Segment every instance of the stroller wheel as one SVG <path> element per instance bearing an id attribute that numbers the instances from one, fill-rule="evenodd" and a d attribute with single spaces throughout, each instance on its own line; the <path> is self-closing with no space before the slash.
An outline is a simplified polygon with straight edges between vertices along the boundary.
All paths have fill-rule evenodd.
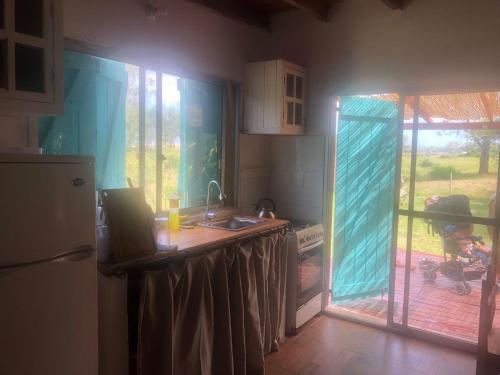
<path id="1" fill-rule="evenodd" d="M 456 284 L 455 285 L 455 292 L 460 295 L 467 295 L 471 293 L 471 288 L 469 284 L 465 283 L 458 283 Z"/>
<path id="2" fill-rule="evenodd" d="M 433 282 L 436 280 L 437 276 L 437 275 L 436 271 L 432 270 L 426 270 L 422 273 L 425 281 L 429 282 Z"/>

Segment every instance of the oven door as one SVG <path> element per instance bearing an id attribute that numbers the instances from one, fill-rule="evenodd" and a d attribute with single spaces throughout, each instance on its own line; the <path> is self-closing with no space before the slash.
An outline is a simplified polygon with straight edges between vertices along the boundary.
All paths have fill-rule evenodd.
<path id="1" fill-rule="evenodd" d="M 298 250 L 297 299 L 297 308 L 298 308 L 314 297 L 322 292 L 323 276 L 323 240 Z"/>

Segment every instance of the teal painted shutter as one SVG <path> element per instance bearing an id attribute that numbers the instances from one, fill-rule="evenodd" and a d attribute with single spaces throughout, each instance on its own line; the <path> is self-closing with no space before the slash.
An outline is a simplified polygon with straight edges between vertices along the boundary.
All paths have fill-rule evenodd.
<path id="1" fill-rule="evenodd" d="M 192 207 L 205 205 L 208 182 L 212 180 L 220 181 L 221 172 L 222 144 L 223 96 L 223 87 L 212 83 L 186 79 L 182 79 L 181 84 L 180 120 L 181 124 L 181 147 L 180 180 L 179 188 L 182 201 L 182 207 Z"/>
<path id="2" fill-rule="evenodd" d="M 390 257 L 392 226 L 395 162 L 396 158 L 397 116 L 397 103 L 370 97 L 342 97 L 340 101 L 340 110 L 337 142 L 333 262 L 332 283 L 333 302 L 344 301 L 375 296 L 387 291 L 389 286 Z"/>
<path id="3" fill-rule="evenodd" d="M 127 73 L 124 64 L 70 51 L 65 51 L 65 64 L 64 75 L 65 91 L 64 114 L 56 117 L 44 117 L 39 120 L 39 144 L 45 154 L 67 154 L 90 155 L 96 157 L 96 179 L 97 189 L 125 187 L 125 99 L 127 91 Z"/>

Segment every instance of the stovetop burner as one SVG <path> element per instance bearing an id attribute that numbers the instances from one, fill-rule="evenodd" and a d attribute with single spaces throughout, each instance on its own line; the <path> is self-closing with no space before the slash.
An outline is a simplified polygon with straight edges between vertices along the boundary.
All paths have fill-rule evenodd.
<path id="1" fill-rule="evenodd" d="M 312 226 L 317 224 L 315 223 L 303 220 L 289 219 L 291 230 L 294 231 L 298 231 Z"/>

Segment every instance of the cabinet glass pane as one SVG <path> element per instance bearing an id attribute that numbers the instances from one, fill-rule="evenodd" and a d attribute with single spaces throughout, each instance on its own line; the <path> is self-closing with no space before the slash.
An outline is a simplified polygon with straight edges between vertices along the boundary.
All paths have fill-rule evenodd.
<path id="1" fill-rule="evenodd" d="M 292 125 L 293 125 L 294 121 L 294 103 L 292 102 L 287 102 L 287 124 Z"/>
<path id="2" fill-rule="evenodd" d="M 8 68 L 7 61 L 8 63 L 7 54 L 7 41 L 8 40 L 4 39 L 0 41 L 0 88 L 8 88 L 8 78 L 7 76 Z"/>
<path id="3" fill-rule="evenodd" d="M 19 90 L 31 92 L 44 93 L 45 89 L 44 64 L 44 52 L 43 48 L 34 47 L 16 43 L 15 48 L 15 86 L 16 90 Z"/>
<path id="4" fill-rule="evenodd" d="M 295 103 L 295 125 L 297 125 L 301 126 L 302 124 L 302 104 L 298 103 Z"/>
<path id="5" fill-rule="evenodd" d="M 0 0 L 0 29 L 4 29 L 5 27 L 5 9 L 4 11 L 5 4 L 4 0 Z"/>
<path id="6" fill-rule="evenodd" d="M 286 96 L 289 97 L 294 97 L 295 85 L 295 76 L 291 74 L 287 74 L 286 77 Z"/>
<path id="7" fill-rule="evenodd" d="M 43 32 L 44 0 L 15 0 L 15 30 L 16 32 L 43 38 Z"/>
<path id="8" fill-rule="evenodd" d="M 299 76 L 296 76 L 296 90 L 295 97 L 299 99 L 302 99 L 303 97 L 303 78 Z"/>

